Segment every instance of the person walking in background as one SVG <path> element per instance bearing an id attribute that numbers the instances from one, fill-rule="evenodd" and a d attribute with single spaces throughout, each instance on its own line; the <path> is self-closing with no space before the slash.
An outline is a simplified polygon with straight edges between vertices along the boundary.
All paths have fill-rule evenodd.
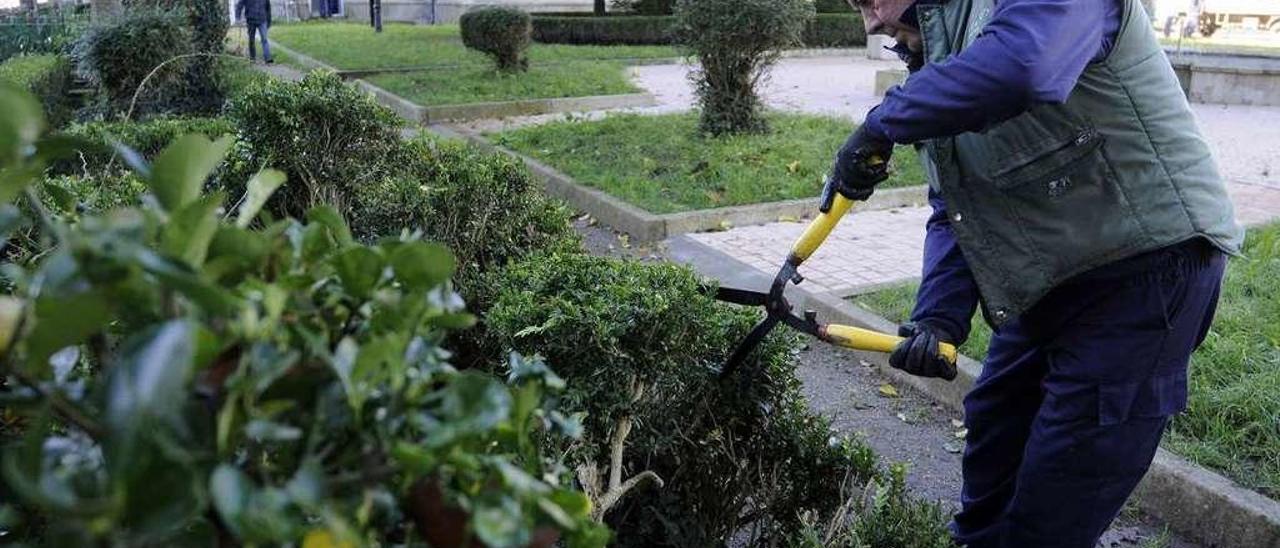
<path id="1" fill-rule="evenodd" d="M 268 31 L 272 21 L 270 0 L 237 0 L 236 7 L 236 19 L 244 21 L 248 35 L 249 56 L 251 60 L 256 60 L 255 34 L 260 35 L 263 51 L 263 58 L 266 63 L 270 64 L 274 62 L 269 46 Z"/>

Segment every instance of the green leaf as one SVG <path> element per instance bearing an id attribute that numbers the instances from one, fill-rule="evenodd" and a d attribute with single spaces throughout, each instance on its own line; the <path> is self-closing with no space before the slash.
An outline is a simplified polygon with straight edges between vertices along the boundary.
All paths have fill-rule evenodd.
<path id="1" fill-rule="evenodd" d="M 235 296 L 222 288 L 203 280 L 185 264 L 176 262 L 143 248 L 136 253 L 136 260 L 147 272 L 155 276 L 163 283 L 182 294 L 202 308 L 214 313 L 228 313 L 238 307 L 241 302 Z"/>
<path id="2" fill-rule="evenodd" d="M 36 144 L 36 156 L 44 163 L 54 160 L 72 157 L 78 153 L 97 153 L 103 151 L 104 147 L 101 141 L 86 138 L 81 136 L 64 133 L 60 133 L 53 135 L 47 136 L 39 140 Z"/>
<path id="3" fill-rule="evenodd" d="M 19 209 L 11 204 L 2 204 L 0 207 L 0 249 L 6 246 L 9 238 L 15 230 L 22 226 L 25 222 L 25 218 Z"/>
<path id="4" fill-rule="evenodd" d="M 151 176 L 149 182 L 151 190 L 165 210 L 172 212 L 180 209 L 197 198 L 204 183 L 210 174 L 221 162 L 232 143 L 231 136 L 225 136 L 216 141 L 211 141 L 202 135 L 190 134 L 180 137 L 159 154 L 153 163 Z"/>
<path id="5" fill-rule="evenodd" d="M 343 248 L 354 244 L 354 239 L 347 224 L 340 213 L 331 206 L 322 205 L 314 207 L 308 211 L 306 215 L 308 222 L 321 225 L 328 229 L 335 241 Z"/>
<path id="6" fill-rule="evenodd" d="M 501 497 L 493 504 L 478 504 L 473 515 L 473 525 L 476 536 L 484 543 L 489 546 L 522 546 L 528 543 L 529 532 L 523 527 L 522 513 L 519 505 L 512 497 Z"/>
<path id="7" fill-rule="evenodd" d="M 428 290 L 447 281 L 454 271 L 455 263 L 453 256 L 444 245 L 419 241 L 406 243 L 396 246 L 390 257 L 390 263 L 399 281 L 412 291 Z"/>
<path id="8" fill-rule="evenodd" d="M 333 259 L 333 264 L 339 277 L 348 293 L 359 299 L 364 300 L 370 297 L 374 288 L 381 277 L 384 269 L 383 257 L 371 248 L 363 247 L 353 247 L 341 253 Z"/>
<path id="9" fill-rule="evenodd" d="M 218 229 L 217 209 L 221 206 L 224 196 L 220 191 L 197 200 L 183 207 L 172 215 L 162 231 L 161 250 L 167 255 L 179 258 L 192 267 L 199 267 L 204 263 L 211 242 Z"/>
<path id="10" fill-rule="evenodd" d="M 77 202 L 76 196 L 70 191 L 60 185 L 52 184 L 45 184 L 43 189 L 50 197 L 59 210 L 65 213 L 71 213 L 76 210 Z"/>
<path id="11" fill-rule="evenodd" d="M 137 151 L 118 141 L 112 140 L 110 143 L 112 148 L 127 166 L 135 172 L 141 179 L 149 181 L 152 175 L 152 168 L 148 163 Z"/>
<path id="12" fill-rule="evenodd" d="M 103 328 L 108 321 L 110 312 L 107 300 L 99 293 L 89 292 L 67 297 L 43 296 L 36 300 L 35 307 L 35 322 L 33 330 L 26 339 L 27 358 L 26 363 L 27 371 L 42 378 L 47 378 L 49 357 L 55 352 L 65 347 L 83 342 L 87 337 Z"/>
<path id="13" fill-rule="evenodd" d="M 323 471 L 318 462 L 308 458 L 298 469 L 285 487 L 286 491 L 294 502 L 304 507 L 311 507 L 319 505 L 324 494 L 324 480 Z"/>
<path id="14" fill-rule="evenodd" d="M 362 405 L 364 397 L 363 392 L 358 390 L 353 381 L 353 373 L 359 350 L 358 344 L 350 337 L 345 337 L 338 344 L 332 355 L 331 365 L 343 386 L 348 402 L 352 409 L 358 411 Z"/>
<path id="15" fill-rule="evenodd" d="M 246 424 L 245 433 L 250 439 L 260 442 L 280 442 L 295 441 L 302 438 L 302 431 L 298 428 L 293 426 L 266 420 L 255 419 Z"/>
<path id="16" fill-rule="evenodd" d="M 4 84 L 0 84 L 0 122 L 0 165 L 10 166 L 31 152 L 31 147 L 44 128 L 45 123 L 41 106 L 37 99 L 31 94 Z"/>
<path id="17" fill-rule="evenodd" d="M 468 371 L 458 375 L 444 388 L 439 411 L 441 423 L 437 429 L 429 434 L 424 442 L 427 447 L 436 448 L 447 446 L 462 438 L 491 431 L 509 417 L 513 406 L 512 397 L 506 387 L 487 375 Z"/>
<path id="18" fill-rule="evenodd" d="M 45 166 L 39 163 L 32 163 L 0 169 L 0 203 L 7 204 L 11 202 L 42 174 Z"/>
<path id="19" fill-rule="evenodd" d="M 226 464 L 220 464 L 211 476 L 209 489 L 213 504 L 223 522 L 235 533 L 239 533 L 241 518 L 253 489 L 253 484 L 247 476 L 237 468 Z"/>
<path id="20" fill-rule="evenodd" d="M 173 320 L 135 336 L 125 344 L 120 361 L 113 367 L 108 402 L 108 418 L 113 427 L 119 431 L 127 432 L 144 425 L 142 419 L 180 420 L 180 411 L 187 398 L 186 385 L 193 369 L 196 341 L 194 324 L 184 320 Z"/>
<path id="21" fill-rule="evenodd" d="M 247 184 L 246 194 L 239 209 L 236 225 L 241 228 L 247 228 L 270 197 L 286 180 L 286 176 L 282 171 L 268 169 L 259 172 Z"/>

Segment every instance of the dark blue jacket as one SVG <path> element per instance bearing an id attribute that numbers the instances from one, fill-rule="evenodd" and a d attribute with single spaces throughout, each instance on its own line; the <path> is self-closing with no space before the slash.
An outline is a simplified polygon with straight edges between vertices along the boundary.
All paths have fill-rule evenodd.
<path id="1" fill-rule="evenodd" d="M 983 129 L 1022 113 L 1037 103 L 1064 103 L 1089 62 L 1105 57 L 1110 52 L 1121 23 L 1121 0 L 1002 0 L 981 35 L 965 50 L 944 62 L 921 66 L 904 85 L 889 90 L 883 103 L 867 115 L 868 128 L 898 143 L 911 143 Z M 911 321 L 927 323 L 948 333 L 956 343 L 967 339 L 979 298 L 978 288 L 951 229 L 943 198 L 932 191 L 928 200 L 935 211 L 927 224 L 922 281 Z"/>
<path id="2" fill-rule="evenodd" d="M 237 19 L 243 19 L 249 25 L 253 26 L 264 24 L 271 25 L 272 20 L 270 0 L 237 0 L 236 5 L 236 15 Z"/>

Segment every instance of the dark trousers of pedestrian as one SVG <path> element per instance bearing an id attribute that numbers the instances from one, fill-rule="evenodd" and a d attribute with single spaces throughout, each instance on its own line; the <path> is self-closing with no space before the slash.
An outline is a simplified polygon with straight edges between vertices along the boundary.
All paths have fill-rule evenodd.
<path id="1" fill-rule="evenodd" d="M 263 52 L 263 57 L 264 61 L 271 62 L 273 59 L 270 50 L 268 35 L 268 29 L 269 25 L 264 22 L 259 23 L 246 23 L 248 37 L 249 57 L 252 60 L 257 58 L 256 53 L 255 34 L 260 36 Z"/>
<path id="2" fill-rule="evenodd" d="M 962 510 L 956 515 L 951 528 L 958 543 L 973 548 L 1093 548 L 1151 464 L 1170 417 L 1186 408 L 1188 358 L 1205 338 L 1214 315 L 1226 263 L 1226 257 L 1201 238 L 1119 262 L 1082 275 L 1055 289 L 1030 311 L 994 334 L 982 372 L 964 403 L 968 441 L 963 460 Z"/>

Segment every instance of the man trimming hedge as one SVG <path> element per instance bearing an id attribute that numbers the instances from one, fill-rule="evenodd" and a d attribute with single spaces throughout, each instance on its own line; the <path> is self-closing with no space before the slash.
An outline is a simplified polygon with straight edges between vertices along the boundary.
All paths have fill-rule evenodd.
<path id="1" fill-rule="evenodd" d="M 887 174 L 871 157 L 888 158 L 895 143 L 918 145 L 928 175 L 933 215 L 927 224 L 923 278 L 904 343 L 891 356 L 891 365 L 920 376 L 939 376 L 938 341 L 963 342 L 978 303 L 995 332 L 983 370 L 964 402 L 968 441 L 963 461 L 962 508 L 951 525 L 957 543 L 974 548 L 1092 548 L 1150 465 L 1169 418 L 1186 407 L 1188 357 L 1204 339 L 1215 310 L 1227 255 L 1238 253 L 1243 237 L 1217 168 L 1139 0 L 850 0 L 864 15 L 867 32 L 891 35 L 912 74 L 902 86 L 892 88 L 838 153 L 830 185 L 849 198 L 865 199 Z"/>
<path id="2" fill-rule="evenodd" d="M 260 36 L 263 49 L 263 58 L 266 63 L 270 64 L 274 62 L 270 50 L 268 35 L 268 30 L 272 23 L 271 0 L 237 0 L 236 7 L 236 17 L 244 21 L 247 30 L 249 55 L 251 61 L 256 59 L 255 33 Z"/>

